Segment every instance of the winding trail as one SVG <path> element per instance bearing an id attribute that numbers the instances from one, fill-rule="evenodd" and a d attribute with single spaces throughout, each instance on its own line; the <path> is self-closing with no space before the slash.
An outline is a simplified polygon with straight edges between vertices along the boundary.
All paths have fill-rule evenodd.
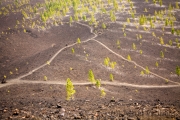
<path id="1" fill-rule="evenodd" d="M 53 84 L 66 85 L 66 83 L 65 82 L 53 81 L 36 81 L 20 80 L 23 78 L 29 75 L 30 75 L 36 71 L 48 65 L 47 63 L 44 64 L 34 69 L 26 74 L 22 75 L 15 79 L 8 80 L 8 83 L 4 84 L 0 84 L 0 88 L 15 84 L 24 84 L 22 83 L 31 84 Z M 114 81 L 113 82 L 101 81 L 101 84 L 104 85 L 121 86 L 133 87 L 138 88 L 167 88 L 180 87 L 180 83 L 172 81 L 173 80 L 169 80 L 167 81 L 171 82 L 177 85 L 160 85 L 162 86 L 154 85 L 141 85 L 125 83 L 122 83 Z M 93 28 L 92 28 L 88 25 L 78 22 L 76 23 L 78 24 L 87 27 L 90 29 L 90 33 L 94 35 L 94 36 L 86 40 L 82 41 L 82 43 L 86 43 L 87 42 L 92 41 L 96 42 L 102 46 L 115 55 L 126 61 L 134 64 L 140 68 L 144 70 L 145 70 L 145 68 L 139 65 L 135 62 L 134 61 L 130 61 L 125 58 L 112 50 L 104 44 L 101 42 L 95 39 L 98 35 L 93 32 Z M 77 42 L 62 48 L 53 55 L 51 59 L 48 60 L 48 62 L 49 64 L 65 49 L 73 46 L 79 43 L 77 43 Z M 83 82 L 81 83 L 77 82 L 73 82 L 74 85 L 92 85 L 92 83 L 88 82 Z M 167 80 L 167 79 L 154 73 L 150 71 L 150 75 L 151 74 L 164 80 Z"/>

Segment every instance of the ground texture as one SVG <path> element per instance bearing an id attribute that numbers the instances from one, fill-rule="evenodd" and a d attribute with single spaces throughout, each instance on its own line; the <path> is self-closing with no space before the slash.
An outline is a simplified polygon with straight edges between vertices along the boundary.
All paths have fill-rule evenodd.
<path id="1" fill-rule="evenodd" d="M 4 120 L 9 119 L 17 120 L 21 119 L 44 120 L 69 119 L 126 120 L 149 120 L 153 119 L 158 120 L 180 120 L 180 78 L 176 73 L 176 68 L 180 63 L 180 49 L 176 46 L 180 40 L 180 36 L 171 33 L 171 26 L 165 26 L 163 32 L 162 30 L 164 23 L 161 21 L 155 23 L 155 29 L 145 25 L 137 27 L 138 22 L 127 23 L 127 18 L 132 17 L 128 12 L 130 5 L 127 1 L 122 0 L 121 4 L 125 5 L 125 10 L 116 12 L 116 20 L 114 23 L 104 15 L 98 13 L 94 14 L 99 22 L 98 26 L 89 25 L 88 22 L 78 21 L 69 24 L 69 17 L 72 13 L 71 12 L 55 25 L 43 30 L 37 28 L 23 27 L 14 28 L 17 20 L 21 21 L 24 16 L 20 13 L 10 13 L 4 16 L 0 15 L 0 80 L 3 82 L 0 85 L 0 119 Z M 155 5 L 150 0 L 148 4 L 141 0 L 132 0 L 135 7 L 137 15 L 152 15 L 156 11 L 167 9 L 170 2 L 169 0 L 163 0 L 163 6 Z M 66 81 L 67 77 L 71 79 L 74 85 L 76 92 L 73 100 L 66 101 Z M 90 69 L 93 71 L 95 78 L 101 80 L 101 86 L 99 89 L 88 80 L 88 73 Z M 176 19 L 174 23 L 175 29 L 180 29 L 180 9 L 174 9 L 173 12 Z M 116 62 L 115 68 L 104 65 L 104 59 L 108 57 L 112 63 L 112 61 Z M 43 3 L 43 0 L 36 1 L 30 0 L 29 4 L 33 6 L 37 2 Z M 8 4 L 8 0 L 0 5 L 1 8 Z M 101 27 L 102 22 L 106 23 L 106 30 Z M 160 44 L 160 37 L 164 38 L 164 44 Z M 106 92 L 106 96 L 101 96 L 102 89 Z M 110 74 L 113 74 L 114 80 L 110 81 Z M 76 38 L 80 38 L 81 42 L 79 45 Z M 173 41 L 171 46 L 165 44 L 169 44 L 169 40 Z M 147 67 L 149 68 L 149 73 L 146 75 Z M 131 58 L 131 61 L 127 59 L 128 54 Z M 171 6 L 175 6 L 175 1 L 173 1 Z M 149 12 L 143 12 L 146 7 Z M 164 57 L 161 56 L 161 50 L 164 53 Z M 134 42 L 136 49 L 132 48 Z M 112 8 L 107 5 L 107 10 Z M 154 32 L 156 37 L 151 34 Z M 158 67 L 155 65 L 158 61 Z M 73 47 L 74 53 L 71 52 Z M 145 26 L 148 30 L 144 30 Z M 120 41 L 119 45 L 116 41 Z"/>

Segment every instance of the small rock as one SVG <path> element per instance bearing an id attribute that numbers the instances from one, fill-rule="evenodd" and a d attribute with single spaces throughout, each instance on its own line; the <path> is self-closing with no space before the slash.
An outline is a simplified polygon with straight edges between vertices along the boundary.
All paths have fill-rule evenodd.
<path id="1" fill-rule="evenodd" d="M 5 109 L 2 111 L 5 113 L 8 111 Z"/>
<path id="2" fill-rule="evenodd" d="M 65 114 L 65 109 L 63 108 L 61 108 L 60 113 L 61 116 L 64 116 Z"/>
<path id="3" fill-rule="evenodd" d="M 7 118 L 11 120 L 11 119 L 14 117 L 10 116 Z"/>
<path id="4" fill-rule="evenodd" d="M 30 114 L 26 114 L 25 118 L 30 118 L 32 116 Z"/>
<path id="5" fill-rule="evenodd" d="M 175 120 L 180 120 L 180 116 L 175 118 L 177 119 Z"/>
<path id="6" fill-rule="evenodd" d="M 81 119 L 81 116 L 76 114 L 74 114 L 74 119 Z"/>
<path id="7" fill-rule="evenodd" d="M 131 117 L 126 118 L 129 120 L 135 120 L 135 118 Z"/>
<path id="8" fill-rule="evenodd" d="M 123 118 L 125 118 L 122 120 L 128 120 L 128 116 L 126 115 L 125 114 Z"/>
<path id="9" fill-rule="evenodd" d="M 113 99 L 111 99 L 110 102 L 115 102 L 115 100 Z"/>
<path id="10" fill-rule="evenodd" d="M 57 104 L 57 108 L 61 108 L 63 107 L 59 104 Z"/>
<path id="11" fill-rule="evenodd" d="M 85 100 L 85 102 L 89 102 L 91 100 Z"/>
<path id="12" fill-rule="evenodd" d="M 5 79 L 2 79 L 1 83 L 3 84 L 7 83 Z"/>
<path id="13" fill-rule="evenodd" d="M 105 109 L 105 107 L 106 106 L 102 105 L 98 107 L 101 109 Z"/>
<path id="14" fill-rule="evenodd" d="M 13 111 L 13 115 L 19 115 L 19 111 L 20 110 L 16 109 Z"/>

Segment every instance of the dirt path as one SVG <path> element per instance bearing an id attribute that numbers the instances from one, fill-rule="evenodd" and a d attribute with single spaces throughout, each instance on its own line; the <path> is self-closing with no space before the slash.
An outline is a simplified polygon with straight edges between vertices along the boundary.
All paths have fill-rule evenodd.
<path id="1" fill-rule="evenodd" d="M 62 48 L 53 55 L 52 58 L 48 60 L 48 64 L 46 63 L 34 69 L 26 74 L 21 76 L 16 79 L 9 80 L 8 83 L 0 85 L 0 88 L 5 87 L 9 85 L 16 84 L 26 83 L 39 84 L 57 84 L 64 85 L 67 83 L 64 83 L 56 81 L 35 81 L 19 80 L 29 75 L 51 63 L 63 50 L 73 46 L 79 43 L 74 43 L 72 44 Z M 124 83 L 116 82 L 108 82 L 102 81 L 101 84 L 111 85 L 116 86 L 124 86 L 140 88 L 165 88 L 180 87 L 180 83 L 176 82 L 173 81 L 168 79 L 169 82 L 176 84 L 177 85 L 165 85 L 161 86 L 155 85 L 140 85 Z M 90 29 L 90 33 L 93 34 L 94 34 L 94 36 L 84 41 L 82 41 L 82 43 L 86 43 L 87 42 L 92 41 L 96 42 L 102 46 L 115 55 L 126 61 L 127 61 L 135 65 L 144 70 L 146 70 L 146 69 L 135 62 L 134 61 L 130 61 L 125 58 L 112 50 L 104 44 L 101 42 L 95 39 L 98 35 L 93 32 L 93 28 L 92 28 L 88 25 L 81 23 L 77 22 L 77 24 L 79 24 L 83 26 L 88 27 Z M 80 83 L 76 82 L 73 82 L 74 85 L 89 85 L 92 83 L 86 82 Z M 152 72 L 149 73 L 155 76 L 161 78 L 159 79 L 167 80 L 167 79 L 163 77 Z"/>
<path id="2" fill-rule="evenodd" d="M 180 87 L 180 85 L 160 85 L 162 86 L 158 85 L 144 85 L 132 84 L 119 82 L 113 81 L 114 82 L 101 81 L 102 86 L 103 85 L 106 85 L 119 86 L 117 87 L 124 86 L 138 88 L 169 88 L 176 87 Z M 31 81 L 27 80 L 13 79 L 14 80 L 10 80 L 12 81 L 5 84 L 2 84 L 0 87 L 1 88 L 9 85 L 16 84 L 25 84 L 23 83 L 32 84 L 51 84 L 66 85 L 66 82 L 54 81 Z M 92 83 L 88 82 L 73 82 L 73 85 L 81 86 L 88 85 L 92 85 Z"/>

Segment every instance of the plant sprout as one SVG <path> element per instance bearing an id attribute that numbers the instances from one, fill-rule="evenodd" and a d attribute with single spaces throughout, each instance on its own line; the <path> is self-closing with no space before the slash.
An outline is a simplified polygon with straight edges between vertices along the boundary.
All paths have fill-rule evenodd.
<path id="1" fill-rule="evenodd" d="M 154 32 L 153 31 L 152 34 L 155 38 L 156 36 Z"/>
<path id="2" fill-rule="evenodd" d="M 109 65 L 110 59 L 108 57 L 104 59 L 104 64 L 107 68 Z"/>
<path id="3" fill-rule="evenodd" d="M 127 57 L 127 58 L 130 62 L 131 60 L 131 58 L 129 54 Z"/>
<path id="4" fill-rule="evenodd" d="M 104 97 L 106 94 L 107 93 L 103 90 L 105 89 L 101 89 L 101 97 Z"/>
<path id="5" fill-rule="evenodd" d="M 74 89 L 73 83 L 71 82 L 70 78 L 67 78 L 66 85 L 66 89 L 67 95 L 66 99 L 69 100 L 75 98 L 73 96 L 76 92 Z"/>
<path id="6" fill-rule="evenodd" d="M 11 76 L 13 73 L 12 71 L 9 72 Z"/>
<path id="7" fill-rule="evenodd" d="M 72 16 L 70 16 L 69 20 L 70 26 L 71 24 L 73 21 L 73 20 Z"/>
<path id="8" fill-rule="evenodd" d="M 47 81 L 47 76 L 44 76 L 44 81 Z"/>
<path id="9" fill-rule="evenodd" d="M 99 89 L 101 85 L 101 81 L 100 80 L 96 80 L 96 85 Z"/>
<path id="10" fill-rule="evenodd" d="M 147 8 L 145 8 L 144 12 L 148 12 Z"/>
<path id="11" fill-rule="evenodd" d="M 120 48 L 120 41 L 118 39 L 116 42 L 118 48 Z"/>
<path id="12" fill-rule="evenodd" d="M 130 19 L 128 17 L 127 19 L 127 23 L 130 23 Z"/>
<path id="13" fill-rule="evenodd" d="M 159 0 L 160 7 L 161 5 L 162 7 L 163 2 L 162 4 L 162 0 Z"/>
<path id="14" fill-rule="evenodd" d="M 71 49 L 72 53 L 76 52 L 75 51 L 74 48 Z"/>
<path id="15" fill-rule="evenodd" d="M 177 1 L 176 2 L 175 4 L 177 5 L 175 5 L 177 10 L 178 9 L 180 8 Z"/>
<path id="16" fill-rule="evenodd" d="M 169 40 L 169 44 L 171 47 L 173 43 L 172 40 Z"/>
<path id="17" fill-rule="evenodd" d="M 141 71 L 140 74 L 143 75 L 144 75 L 144 71 Z"/>
<path id="18" fill-rule="evenodd" d="M 96 83 L 96 81 L 94 77 L 94 76 L 93 72 L 90 68 L 88 76 L 90 82 L 94 84 Z"/>
<path id="19" fill-rule="evenodd" d="M 143 52 L 142 50 L 139 51 L 141 55 Z"/>
<path id="20" fill-rule="evenodd" d="M 134 42 L 132 46 L 135 51 L 137 49 L 135 44 Z"/>
<path id="21" fill-rule="evenodd" d="M 115 80 L 114 79 L 114 77 L 112 73 L 111 72 L 110 76 L 109 76 L 111 81 Z"/>
<path id="22" fill-rule="evenodd" d="M 155 64 L 157 68 L 159 65 L 157 61 L 156 62 Z"/>
<path id="23" fill-rule="evenodd" d="M 114 69 L 116 64 L 116 62 L 111 62 L 110 65 L 112 69 Z"/>
<path id="24" fill-rule="evenodd" d="M 179 77 L 180 75 L 180 67 L 178 65 L 176 68 L 176 73 Z"/>
<path id="25" fill-rule="evenodd" d="M 78 38 L 77 41 L 78 44 L 82 43 L 81 42 L 80 38 Z"/>
<path id="26" fill-rule="evenodd" d="M 163 59 L 164 58 L 164 54 L 162 50 L 160 53 L 160 55 Z"/>
<path id="27" fill-rule="evenodd" d="M 163 45 L 164 45 L 164 41 L 162 37 L 160 37 L 160 44 Z"/>
<path id="28" fill-rule="evenodd" d="M 124 37 L 126 37 L 126 33 L 124 31 Z"/>
<path id="29" fill-rule="evenodd" d="M 147 75 L 150 73 L 149 69 L 146 65 L 146 67 L 145 71 Z"/>
<path id="30" fill-rule="evenodd" d="M 106 26 L 103 22 L 102 24 L 102 28 L 105 29 L 106 29 Z"/>
<path id="31" fill-rule="evenodd" d="M 171 29 L 171 33 L 174 34 L 175 32 L 175 30 L 173 26 Z"/>

